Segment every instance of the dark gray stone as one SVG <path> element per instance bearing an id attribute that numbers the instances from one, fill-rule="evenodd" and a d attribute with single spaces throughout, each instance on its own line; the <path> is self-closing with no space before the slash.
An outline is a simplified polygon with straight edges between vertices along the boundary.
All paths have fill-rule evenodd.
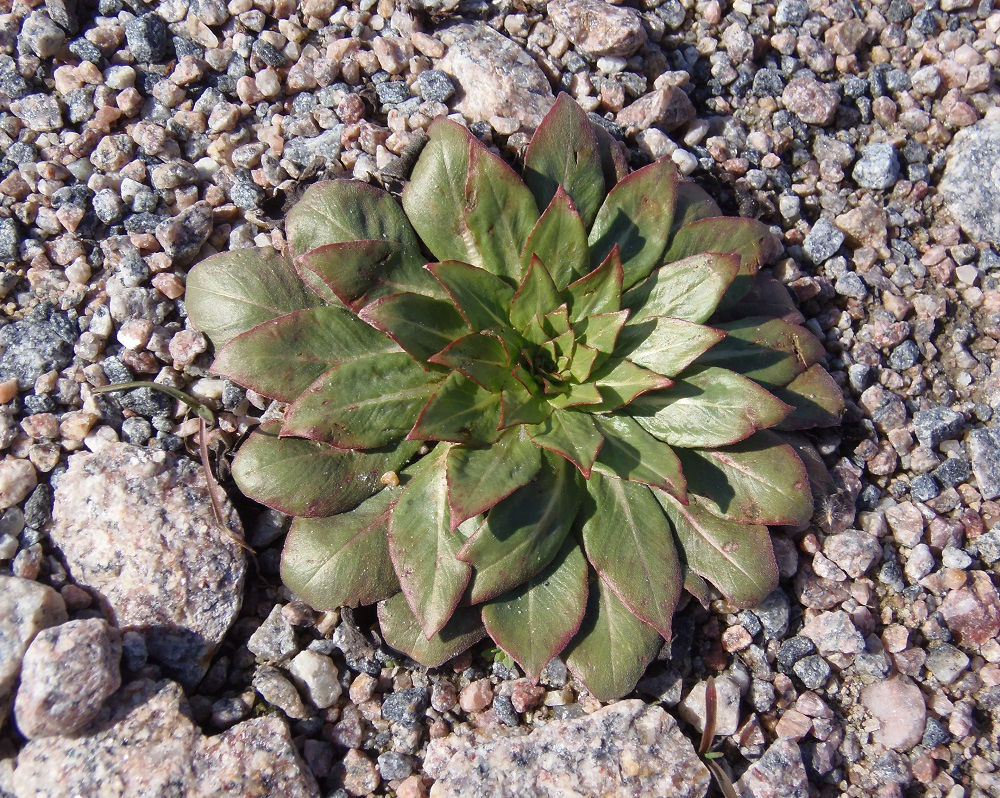
<path id="1" fill-rule="evenodd" d="M 168 41 L 168 29 L 164 20 L 155 14 L 147 13 L 127 23 L 125 27 L 126 41 L 129 50 L 136 61 L 147 63 L 156 62 L 163 58 L 166 53 Z"/>
<path id="2" fill-rule="evenodd" d="M 454 94 L 455 88 L 450 77 L 444 72 L 440 70 L 426 70 L 418 75 L 416 85 L 422 99 L 426 101 L 445 102 Z"/>
<path id="3" fill-rule="evenodd" d="M 0 382 L 16 378 L 21 391 L 28 390 L 42 373 L 52 370 L 60 370 L 72 362 L 73 348 L 77 337 L 75 326 L 66 315 L 57 311 L 50 303 L 39 306 L 25 319 L 3 327 L 0 332 Z"/>
<path id="4" fill-rule="evenodd" d="M 795 664 L 816 651 L 815 644 L 809 638 L 800 635 L 787 639 L 779 646 L 776 656 L 777 665 L 782 672 L 791 672 Z"/>
<path id="5" fill-rule="evenodd" d="M 980 491 L 985 499 L 994 499 L 1000 496 L 1000 427 L 988 427 L 975 430 L 969 435 L 969 448 L 972 470 L 976 477 Z"/>
<path id="6" fill-rule="evenodd" d="M 379 772 L 383 781 L 400 780 L 404 779 L 412 774 L 414 767 L 412 759 L 405 755 L 392 751 L 388 751 L 379 755 L 377 759 Z"/>
<path id="7" fill-rule="evenodd" d="M 975 542 L 976 549 L 981 560 L 988 564 L 993 564 L 1000 559 L 1000 528 L 994 528 L 994 529 L 978 537 Z"/>
<path id="8" fill-rule="evenodd" d="M 763 602 L 752 610 L 761 621 L 765 637 L 769 639 L 781 639 L 787 631 L 788 627 L 790 610 L 789 598 L 779 587 L 766 597 Z"/>
<path id="9" fill-rule="evenodd" d="M 946 488 L 955 487 L 968 481 L 972 475 L 969 461 L 962 457 L 957 457 L 947 459 L 932 472 L 933 476 L 939 481 L 942 486 Z"/>
<path id="10" fill-rule="evenodd" d="M 912 498 L 918 501 L 925 502 L 937 496 L 940 492 L 940 487 L 932 475 L 928 474 L 924 474 L 914 478 L 910 483 L 910 493 Z"/>
<path id="11" fill-rule="evenodd" d="M 774 20 L 777 25 L 784 26 L 797 26 L 804 22 L 809 14 L 809 4 L 803 0 L 780 0 L 777 7 Z"/>
<path id="12" fill-rule="evenodd" d="M 493 709 L 498 719 L 504 726 L 515 727 L 519 725 L 519 717 L 513 706 L 512 699 L 508 696 L 499 695 L 494 698 L 493 705 Z"/>
<path id="13" fill-rule="evenodd" d="M 908 339 L 895 347 L 889 357 L 889 365 L 893 370 L 902 371 L 911 368 L 919 362 L 921 354 L 917 344 L 912 340 Z"/>
<path id="14" fill-rule="evenodd" d="M 939 445 L 942 441 L 952 439 L 958 436 L 964 424 L 964 418 L 962 414 L 945 407 L 937 407 L 927 410 L 919 411 L 914 414 L 913 421 L 915 434 L 921 445 L 933 448 Z"/>
<path id="15" fill-rule="evenodd" d="M 996 212 L 1000 204 L 1000 182 L 996 178 L 995 170 L 1000 158 L 1000 120 L 991 119 L 981 121 L 956 133 L 947 150 L 948 161 L 939 189 L 945 201 L 946 207 L 972 241 L 1000 245 L 1000 213 Z"/>
<path id="16" fill-rule="evenodd" d="M 382 83 L 375 84 L 376 93 L 381 104 L 386 105 L 397 105 L 407 100 L 411 97 L 409 86 L 403 81 L 386 81 Z"/>
<path id="17" fill-rule="evenodd" d="M 831 674 L 831 667 L 820 655 L 809 655 L 795 662 L 792 668 L 794 673 L 806 687 L 812 690 L 819 690 L 825 685 Z"/>
<path id="18" fill-rule="evenodd" d="M 387 696 L 382 703 L 381 711 L 383 719 L 409 727 L 413 727 L 422 722 L 428 706 L 429 700 L 428 691 L 424 688 L 413 687 L 397 691 Z"/>

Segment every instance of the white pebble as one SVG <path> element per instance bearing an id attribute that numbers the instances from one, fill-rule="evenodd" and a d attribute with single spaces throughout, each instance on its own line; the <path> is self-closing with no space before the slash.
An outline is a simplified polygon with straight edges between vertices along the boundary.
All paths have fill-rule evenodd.
<path id="1" fill-rule="evenodd" d="M 671 159 L 683 175 L 691 175 L 698 166 L 697 158 L 691 153 L 685 150 L 678 148 L 671 155 Z"/>

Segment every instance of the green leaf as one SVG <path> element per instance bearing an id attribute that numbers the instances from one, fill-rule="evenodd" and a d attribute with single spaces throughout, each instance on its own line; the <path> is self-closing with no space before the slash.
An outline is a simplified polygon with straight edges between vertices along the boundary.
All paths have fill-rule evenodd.
<path id="1" fill-rule="evenodd" d="M 698 499 L 693 499 L 686 507 L 667 494 L 654 492 L 673 524 L 687 568 L 708 580 L 730 601 L 742 607 L 756 606 L 777 587 L 779 574 L 768 530 L 765 526 L 738 523 L 720 518 L 706 510 Z"/>
<path id="2" fill-rule="evenodd" d="M 521 256 L 522 271 L 527 271 L 533 257 L 537 256 L 542 262 L 548 264 L 554 282 L 560 291 L 572 281 L 584 276 L 589 270 L 589 251 L 584 223 L 561 184 L 529 236 Z"/>
<path id="3" fill-rule="evenodd" d="M 409 478 L 392 512 L 389 527 L 389 546 L 393 564 L 406 600 L 418 620 L 426 638 L 440 631 L 448 621 L 458 604 L 471 576 L 471 567 L 456 557 L 465 539 L 460 533 L 451 529 L 446 470 L 446 461 L 451 447 L 445 444 L 407 470 Z"/>
<path id="4" fill-rule="evenodd" d="M 568 536 L 561 550 L 544 570 L 512 591 L 484 605 L 482 615 L 488 634 L 499 646 L 521 665 L 529 679 L 537 681 L 549 661 L 560 653 L 578 629 L 586 609 L 588 566 L 579 545 L 572 536 Z"/>
<path id="5" fill-rule="evenodd" d="M 594 416 L 594 420 L 605 440 L 594 467 L 594 471 L 609 476 L 657 487 L 683 500 L 686 496 L 686 484 L 679 459 L 669 446 L 651 435 L 633 419 L 626 416 Z"/>
<path id="6" fill-rule="evenodd" d="M 424 634 L 418 621 L 401 592 L 377 605 L 377 613 L 380 627 L 387 644 L 429 669 L 442 665 L 484 638 L 486 633 L 481 621 L 479 612 L 474 608 L 458 609 L 440 631 L 428 638 Z"/>
<path id="7" fill-rule="evenodd" d="M 546 267 L 537 257 L 533 257 L 521 283 L 512 301 L 510 312 L 510 322 L 517 331 L 524 330 L 535 316 L 542 318 L 559 307 L 563 301 Z"/>
<path id="8" fill-rule="evenodd" d="M 266 396 L 290 403 L 336 363 L 400 351 L 392 340 L 359 320 L 353 313 L 341 307 L 322 306 L 298 311 L 267 321 L 232 339 L 218 353 L 211 370 Z"/>
<path id="9" fill-rule="evenodd" d="M 413 440 L 437 440 L 461 443 L 491 443 L 499 437 L 500 406 L 500 395 L 487 391 L 460 373 L 454 371 L 445 380 L 420 413 L 417 421 L 409 435 Z"/>
<path id="10" fill-rule="evenodd" d="M 775 396 L 793 407 L 793 411 L 775 428 L 784 431 L 794 431 L 813 428 L 834 426 L 839 423 L 845 407 L 842 390 L 829 373 L 817 363 L 805 371 L 786 386 L 774 391 Z"/>
<path id="11" fill-rule="evenodd" d="M 492 328 L 506 328 L 509 324 L 509 310 L 515 291 L 506 281 L 483 269 L 457 261 L 446 261 L 439 263 L 430 264 L 426 267 L 448 292 L 457 308 L 472 330 L 477 332 Z"/>
<path id="12" fill-rule="evenodd" d="M 481 146 L 472 146 L 470 150 L 469 169 L 466 191 L 466 220 L 486 270 L 517 283 L 521 277 L 520 257 L 528 237 L 539 218 L 539 211 L 531 192 L 518 175 L 500 158 Z"/>
<path id="13" fill-rule="evenodd" d="M 468 593 L 470 601 L 477 603 L 493 598 L 523 583 L 543 570 L 558 552 L 576 517 L 582 496 L 582 480 L 569 463 L 560 457 L 545 455 L 540 469 L 532 480 L 490 511 L 485 522 L 467 541 L 458 556 L 472 565 L 474 570 Z"/>
<path id="14" fill-rule="evenodd" d="M 711 447 L 728 445 L 747 438 L 756 431 L 775 426 L 791 412 L 791 408 L 751 380 L 726 369 L 709 367 L 689 372 L 668 390 L 642 397 L 629 406 L 629 413 L 653 435 L 671 445 L 681 447 Z"/>
<path id="15" fill-rule="evenodd" d="M 195 327 L 207 335 L 218 350 L 237 336 L 263 323 L 292 312 L 321 305 L 321 301 L 302 281 L 292 265 L 283 257 L 271 249 L 240 249 L 215 255 L 195 265 L 188 274 L 185 297 L 188 316 Z"/>
<path id="16" fill-rule="evenodd" d="M 670 640 L 673 615 L 682 590 L 681 570 L 670 523 L 648 487 L 635 482 L 609 478 L 596 473 L 589 479 L 587 488 L 589 500 L 585 500 L 585 518 L 581 534 L 587 557 L 603 581 L 637 618 L 653 627 L 666 639 Z"/>
<path id="17" fill-rule="evenodd" d="M 802 324 L 805 320 L 787 288 L 769 272 L 761 270 L 753 281 L 749 292 L 734 304 L 728 305 L 722 314 L 723 318 L 738 319 L 753 316 L 765 316 L 771 318 L 779 318 L 791 324 Z"/>
<path id="18" fill-rule="evenodd" d="M 397 470 L 416 453 L 420 443 L 404 441 L 389 449 L 364 451 L 339 449 L 324 443 L 296 438 L 278 437 L 280 422 L 268 422 L 256 430 L 238 450 L 232 465 L 233 478 L 240 490 L 253 500 L 286 514 L 303 517 L 329 516 L 352 509 L 381 488 L 380 478 L 385 472 Z"/>
<path id="19" fill-rule="evenodd" d="M 567 459 L 577 467 L 585 478 L 589 478 L 592 468 L 604 439 L 592 420 L 588 415 L 571 410 L 555 410 L 545 421 L 527 428 L 528 433 L 536 445 L 553 452 Z"/>
<path id="20" fill-rule="evenodd" d="M 449 302 L 416 294 L 404 293 L 383 297 L 369 304 L 358 314 L 361 319 L 389 336 L 401 347 L 423 368 L 430 357 L 439 352 L 459 338 L 469 333 L 469 328 L 455 307 Z"/>
<path id="21" fill-rule="evenodd" d="M 447 461 L 447 475 L 452 529 L 456 529 L 463 521 L 485 512 L 534 478 L 543 464 L 541 452 L 526 436 L 521 429 L 511 429 L 502 434 L 494 444 L 485 448 L 457 446 L 451 448 Z"/>
<path id="22" fill-rule="evenodd" d="M 680 180 L 677 187 L 677 194 L 670 238 L 672 239 L 678 230 L 690 223 L 705 218 L 722 216 L 721 210 L 707 192 L 695 183 L 687 180 Z"/>
<path id="23" fill-rule="evenodd" d="M 751 219 L 724 217 L 713 217 L 699 220 L 686 225 L 675 233 L 660 263 L 669 264 L 702 253 L 734 253 L 740 256 L 739 271 L 728 290 L 722 305 L 727 306 L 734 303 L 747 293 L 764 258 L 765 246 L 771 234 L 766 225 Z"/>
<path id="24" fill-rule="evenodd" d="M 441 383 L 439 375 L 427 373 L 404 352 L 396 352 L 337 364 L 319 378 L 288 408 L 282 434 L 330 442 L 342 448 L 376 448 L 404 438 L 416 420 L 421 408 Z"/>
<path id="25" fill-rule="evenodd" d="M 716 450 L 686 449 L 678 450 L 690 492 L 701 497 L 706 508 L 714 514 L 727 519 L 744 523 L 797 525 L 806 523 L 811 519 L 813 507 L 808 478 L 804 465 L 795 452 L 776 435 L 765 431 L 760 432 L 737 444 Z"/>
<path id="26" fill-rule="evenodd" d="M 622 305 L 632 311 L 631 322 L 636 323 L 660 316 L 673 317 L 701 324 L 711 316 L 739 271 L 738 256 L 705 253 L 659 268 L 645 281 L 626 293 L 622 298 Z"/>
<path id="27" fill-rule="evenodd" d="M 594 269 L 618 246 L 624 273 L 624 287 L 628 288 L 646 278 L 660 263 L 667 246 L 674 211 L 679 174 L 674 164 L 667 159 L 661 159 L 630 174 L 612 189 L 598 212 L 589 236 L 591 264 Z"/>
<path id="28" fill-rule="evenodd" d="M 614 354 L 667 377 L 673 377 L 680 373 L 690 364 L 725 338 L 724 332 L 685 320 L 662 316 L 654 316 L 643 321 L 626 324 L 619 335 Z"/>
<path id="29" fill-rule="evenodd" d="M 569 367 L 570 377 L 579 384 L 584 383 L 593 371 L 595 364 L 602 353 L 597 349 L 581 344 L 576 344 L 574 351 Z M 599 392 L 596 401 L 601 401 Z"/>
<path id="30" fill-rule="evenodd" d="M 578 339 L 582 344 L 595 349 L 604 354 L 611 354 L 616 348 L 619 336 L 629 316 L 629 312 L 626 310 L 617 312 L 597 314 L 582 318 L 575 326 L 574 330 Z"/>
<path id="31" fill-rule="evenodd" d="M 605 184 L 598 142 L 594 127 L 580 107 L 567 95 L 561 93 L 533 136 L 525 156 L 524 174 L 525 180 L 534 195 L 539 208 L 547 208 L 560 186 L 565 190 L 582 216 L 585 225 L 589 228 L 604 198 Z"/>
<path id="32" fill-rule="evenodd" d="M 323 518 L 295 518 L 287 536 L 281 558 L 281 581 L 300 598 L 316 610 L 329 610 L 344 606 L 370 605 L 399 593 L 399 584 L 389 555 L 388 542 L 388 524 L 393 505 L 400 493 L 400 489 L 385 488 L 350 512 Z"/>
<path id="33" fill-rule="evenodd" d="M 429 359 L 430 363 L 441 365 L 453 371 L 458 371 L 490 392 L 495 393 L 503 389 L 511 378 L 512 365 L 510 356 L 499 339 L 488 335 L 474 333 L 457 340 Z"/>
<path id="34" fill-rule="evenodd" d="M 776 318 L 753 317 L 717 325 L 728 334 L 725 339 L 702 356 L 698 365 L 708 365 L 735 370 L 769 389 L 775 389 L 786 385 L 823 357 L 826 353 L 824 346 L 813 334 L 804 328 Z"/>
<path id="35" fill-rule="evenodd" d="M 627 150 L 624 144 L 616 139 L 599 124 L 593 124 L 593 130 L 597 139 L 605 187 L 617 185 L 629 172 L 628 164 L 626 156 Z"/>
<path id="36" fill-rule="evenodd" d="M 601 392 L 604 402 L 600 410 L 614 410 L 630 404 L 639 396 L 644 393 L 669 387 L 673 384 L 671 380 L 663 376 L 636 365 L 627 360 L 611 359 L 599 371 L 592 375 L 591 379 Z"/>
<path id="37" fill-rule="evenodd" d="M 598 579 L 591 582 L 588 598 L 588 607 L 579 631 L 564 651 L 567 666 L 597 699 L 606 702 L 616 700 L 631 692 L 663 644 L 663 640 L 655 629 L 636 618 L 603 581 Z"/>
<path id="38" fill-rule="evenodd" d="M 535 396 L 527 390 L 515 373 L 514 378 L 510 380 L 505 388 L 501 393 L 501 409 L 500 428 L 504 429 L 521 424 L 537 424 L 542 422 L 552 413 L 552 407 L 548 402 Z"/>
<path id="39" fill-rule="evenodd" d="M 571 328 L 567 306 L 564 302 L 554 310 L 546 314 L 542 320 L 542 327 L 550 336 L 555 337 L 569 332 Z"/>
<path id="40" fill-rule="evenodd" d="M 550 397 L 549 402 L 553 408 L 558 409 L 600 404 L 603 400 L 602 394 L 594 384 L 570 384 L 564 392 Z"/>
<path id="41" fill-rule="evenodd" d="M 601 265 L 584 277 L 570 284 L 564 293 L 569 301 L 571 321 L 576 322 L 593 315 L 618 312 L 622 306 L 623 270 L 617 249 L 613 249 Z"/>

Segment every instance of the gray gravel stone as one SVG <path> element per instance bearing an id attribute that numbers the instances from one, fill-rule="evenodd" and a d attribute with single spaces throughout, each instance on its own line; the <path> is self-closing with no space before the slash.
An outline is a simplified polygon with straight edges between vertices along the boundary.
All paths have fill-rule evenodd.
<path id="1" fill-rule="evenodd" d="M 19 254 L 19 243 L 21 236 L 18 223 L 14 219 L 8 218 L 0 219 L 0 260 L 10 261 L 17 259 Z"/>
<path id="2" fill-rule="evenodd" d="M 815 264 L 821 264 L 833 256 L 844 242 L 845 236 L 828 218 L 820 217 L 806 236 L 803 242 L 803 250 L 807 258 Z"/>
<path id="3" fill-rule="evenodd" d="M 939 189 L 949 211 L 972 241 L 1000 245 L 1000 184 L 995 172 L 1000 161 L 1000 120 L 993 119 L 978 122 L 957 132 L 947 148 L 947 165 Z"/>
<path id="4" fill-rule="evenodd" d="M 208 239 L 213 229 L 212 207 L 206 201 L 200 201 L 181 211 L 177 216 L 164 221 L 156 226 L 155 235 L 166 253 L 178 264 L 186 263 L 195 256 Z"/>
<path id="5" fill-rule="evenodd" d="M 868 292 L 864 282 L 858 274 L 854 272 L 847 272 L 836 279 L 835 290 L 839 295 L 857 299 L 862 299 L 867 296 Z"/>
<path id="6" fill-rule="evenodd" d="M 51 304 L 43 304 L 34 310 L 27 318 L 0 328 L 0 382 L 16 378 L 20 390 L 28 390 L 42 373 L 63 368 L 69 364 L 73 356 L 73 347 L 77 338 L 77 331 L 67 315 L 58 311 Z"/>
<path id="7" fill-rule="evenodd" d="M 408 100 L 411 96 L 409 87 L 405 81 L 383 81 L 385 82 L 375 84 L 376 93 L 381 104 L 390 106 L 399 104 Z"/>
<path id="8" fill-rule="evenodd" d="M 900 164 L 894 146 L 888 143 L 874 143 L 866 146 L 862 149 L 862 155 L 854 168 L 852 175 L 854 179 L 860 186 L 873 190 L 885 190 L 891 188 L 895 183 L 899 174 Z"/>
<path id="9" fill-rule="evenodd" d="M 378 756 L 377 761 L 379 772 L 383 781 L 397 780 L 401 780 L 406 778 L 412 774 L 414 766 L 411 757 L 392 751 L 388 751 Z"/>
<path id="10" fill-rule="evenodd" d="M 777 25 L 786 26 L 797 26 L 804 22 L 809 14 L 809 4 L 803 0 L 780 0 L 777 6 L 774 20 Z"/>
<path id="11" fill-rule="evenodd" d="M 809 780 L 798 745 L 790 740 L 778 740 L 771 745 L 761 758 L 750 766 L 737 783 L 737 794 L 749 798 L 809 798 Z"/>
<path id="12" fill-rule="evenodd" d="M 945 643 L 939 643 L 928 647 L 925 665 L 934 675 L 937 680 L 943 684 L 951 684 L 963 673 L 970 663 L 969 657 L 963 652 L 951 644 Z"/>
<path id="13" fill-rule="evenodd" d="M 162 59 L 166 52 L 168 41 L 168 27 L 162 18 L 152 13 L 147 13 L 128 22 L 125 27 L 126 40 L 129 51 L 137 62 L 154 62 Z"/>
<path id="14" fill-rule="evenodd" d="M 22 25 L 19 41 L 41 58 L 48 58 L 57 54 L 66 41 L 66 32 L 57 25 L 45 11 L 37 10 L 29 15 Z"/>
<path id="15" fill-rule="evenodd" d="M 416 85 L 422 99 L 426 101 L 445 102 L 454 94 L 455 88 L 450 77 L 444 71 L 433 69 L 418 74 Z"/>
<path id="16" fill-rule="evenodd" d="M 798 661 L 815 652 L 816 648 L 812 640 L 803 636 L 795 636 L 784 641 L 780 644 L 776 656 L 777 665 L 784 673 L 792 672 L 794 666 Z"/>
<path id="17" fill-rule="evenodd" d="M 975 430 L 969 435 L 969 449 L 972 470 L 976 477 L 980 491 L 985 499 L 994 499 L 1000 496 L 1000 427 L 988 427 Z"/>
<path id="18" fill-rule="evenodd" d="M 992 564 L 1000 560 L 1000 526 L 978 537 L 975 542 L 976 549 L 980 558 L 988 564 Z"/>
<path id="19" fill-rule="evenodd" d="M 299 720 L 306 718 L 309 714 L 293 684 L 276 668 L 268 666 L 258 668 L 253 678 L 253 686 L 266 701 L 282 710 L 288 717 Z"/>
<path id="20" fill-rule="evenodd" d="M 809 655 L 795 662 L 792 669 L 794 673 L 808 689 L 815 690 L 821 689 L 827 682 L 831 674 L 831 667 L 820 655 Z"/>
<path id="21" fill-rule="evenodd" d="M 381 707 L 381 714 L 384 719 L 408 727 L 413 727 L 421 723 L 428 706 L 429 700 L 428 691 L 424 688 L 414 687 L 397 691 L 385 697 Z"/>
<path id="22" fill-rule="evenodd" d="M 10 109 L 31 131 L 45 132 L 59 129 L 63 124 L 61 108 L 56 98 L 47 94 L 31 94 L 10 103 Z"/>
<path id="23" fill-rule="evenodd" d="M 959 413 L 943 406 L 916 412 L 913 418 L 914 432 L 921 445 L 933 448 L 937 447 L 942 441 L 953 439 L 960 433 L 964 424 L 964 417 Z"/>
<path id="24" fill-rule="evenodd" d="M 790 610 L 789 600 L 784 591 L 779 588 L 769 594 L 761 604 L 751 609 L 763 625 L 765 637 L 769 639 L 782 639 L 787 631 L 788 627 Z"/>
<path id="25" fill-rule="evenodd" d="M 275 606 L 264 621 L 251 636 L 247 643 L 247 647 L 256 657 L 265 662 L 276 663 L 283 662 L 295 654 L 299 647 L 296 640 L 294 627 L 287 620 L 281 610 L 281 606 Z"/>
<path id="26" fill-rule="evenodd" d="M 966 482 L 971 478 L 972 474 L 969 462 L 965 457 L 947 458 L 942 464 L 935 469 L 932 473 L 936 480 L 945 488 L 955 487 Z"/>
<path id="27" fill-rule="evenodd" d="M 917 345 L 914 341 L 908 339 L 894 348 L 889 357 L 888 361 L 891 368 L 897 371 L 902 371 L 910 368 L 918 363 L 921 355 L 920 351 Z"/>

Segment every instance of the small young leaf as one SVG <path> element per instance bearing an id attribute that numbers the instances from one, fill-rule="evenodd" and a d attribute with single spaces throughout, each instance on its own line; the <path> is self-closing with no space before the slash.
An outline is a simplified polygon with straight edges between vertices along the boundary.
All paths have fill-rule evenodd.
<path id="1" fill-rule="evenodd" d="M 701 324 L 711 316 L 739 271 L 739 256 L 728 254 L 703 253 L 659 268 L 645 281 L 639 284 L 622 297 L 622 305 L 632 311 L 631 322 L 638 323 L 659 316 L 673 317 Z"/>
<path id="2" fill-rule="evenodd" d="M 545 400 L 537 397 L 528 391 L 521 379 L 531 379 L 519 376 L 516 369 L 514 375 L 501 393 L 501 405 L 500 430 L 523 424 L 539 424 L 549 417 L 552 411 L 552 406 Z"/>
<path id="3" fill-rule="evenodd" d="M 445 626 L 429 638 L 425 636 L 419 622 L 402 593 L 398 594 L 378 604 L 377 611 L 380 628 L 387 644 L 424 666 L 430 668 L 441 666 L 487 636 L 476 608 L 459 608 Z"/>
<path id="4" fill-rule="evenodd" d="M 725 337 L 725 333 L 713 328 L 671 317 L 655 316 L 646 320 L 625 325 L 618 338 L 614 351 L 615 357 L 624 357 L 637 364 L 667 377 L 673 377 L 680 373 L 695 360 Z"/>
<path id="5" fill-rule="evenodd" d="M 578 321 L 574 327 L 574 331 L 578 339 L 583 345 L 593 348 L 608 356 L 618 348 L 618 338 L 629 316 L 629 311 L 623 310 L 617 312 L 596 314 L 585 317 Z"/>
<path id="6" fill-rule="evenodd" d="M 602 394 L 595 385 L 587 383 L 581 384 L 570 384 L 564 392 L 550 397 L 549 402 L 553 408 L 560 409 L 602 404 L 603 400 Z"/>
<path id="7" fill-rule="evenodd" d="M 377 300 L 368 305 L 358 314 L 361 319 L 389 336 L 413 358 L 424 369 L 430 357 L 444 349 L 455 340 L 469 333 L 469 327 L 452 304 L 444 300 L 434 299 L 417 294 L 406 293 L 387 296 Z"/>
<path id="8" fill-rule="evenodd" d="M 613 249 L 601 265 L 593 271 L 568 286 L 564 293 L 569 303 L 571 321 L 576 322 L 593 315 L 618 312 L 622 306 L 623 270 L 617 248 Z"/>
<path id="9" fill-rule="evenodd" d="M 808 429 L 816 427 L 829 427 L 838 424 L 845 408 L 845 404 L 841 388 L 824 368 L 818 364 L 809 368 L 786 386 L 774 391 L 775 396 L 793 407 L 793 412 L 775 427 L 779 430 L 788 431 Z"/>
<path id="10" fill-rule="evenodd" d="M 543 422 L 527 428 L 528 433 L 536 445 L 553 452 L 567 459 L 577 467 L 585 478 L 589 478 L 592 467 L 603 442 L 603 438 L 590 417 L 586 414 L 571 410 L 556 410 Z"/>
<path id="11" fill-rule="evenodd" d="M 453 372 L 445 380 L 420 412 L 419 417 L 408 437 L 412 440 L 433 440 L 480 444 L 492 443 L 499 437 L 500 409 L 500 395 L 487 391 L 459 372 Z"/>
<path id="12" fill-rule="evenodd" d="M 448 292 L 457 308 L 474 332 L 494 328 L 505 328 L 509 326 L 509 310 L 515 291 L 505 280 L 485 270 L 457 261 L 447 261 L 439 263 L 428 264 L 426 267 Z"/>
<path id="13" fill-rule="evenodd" d="M 493 393 L 501 391 L 511 378 L 512 361 L 510 356 L 498 338 L 482 334 L 472 334 L 460 338 L 429 359 L 430 363 L 444 366 L 450 370 L 458 371 L 485 389 Z"/>
<path id="14" fill-rule="evenodd" d="M 521 283 L 512 301 L 510 312 L 510 321 L 516 331 L 524 330 L 535 316 L 542 318 L 562 305 L 562 299 L 546 267 L 537 257 L 533 257 Z"/>
<path id="15" fill-rule="evenodd" d="M 548 265 L 554 282 L 559 290 L 584 275 L 590 270 L 586 228 L 567 194 L 560 185 L 555 195 L 529 235 L 521 257 L 522 271 L 526 272 L 535 256 Z"/>
<path id="16" fill-rule="evenodd" d="M 570 377 L 579 384 L 584 384 L 592 372 L 599 357 L 602 353 L 597 349 L 578 343 L 574 348 L 573 355 L 569 367 Z M 599 392 L 594 403 L 602 401 Z"/>
<path id="17" fill-rule="evenodd" d="M 678 457 L 669 446 L 651 435 L 633 419 L 626 416 L 613 415 L 593 417 L 605 440 L 594 467 L 595 471 L 604 475 L 632 481 L 660 488 L 686 502 L 686 484 Z"/>

